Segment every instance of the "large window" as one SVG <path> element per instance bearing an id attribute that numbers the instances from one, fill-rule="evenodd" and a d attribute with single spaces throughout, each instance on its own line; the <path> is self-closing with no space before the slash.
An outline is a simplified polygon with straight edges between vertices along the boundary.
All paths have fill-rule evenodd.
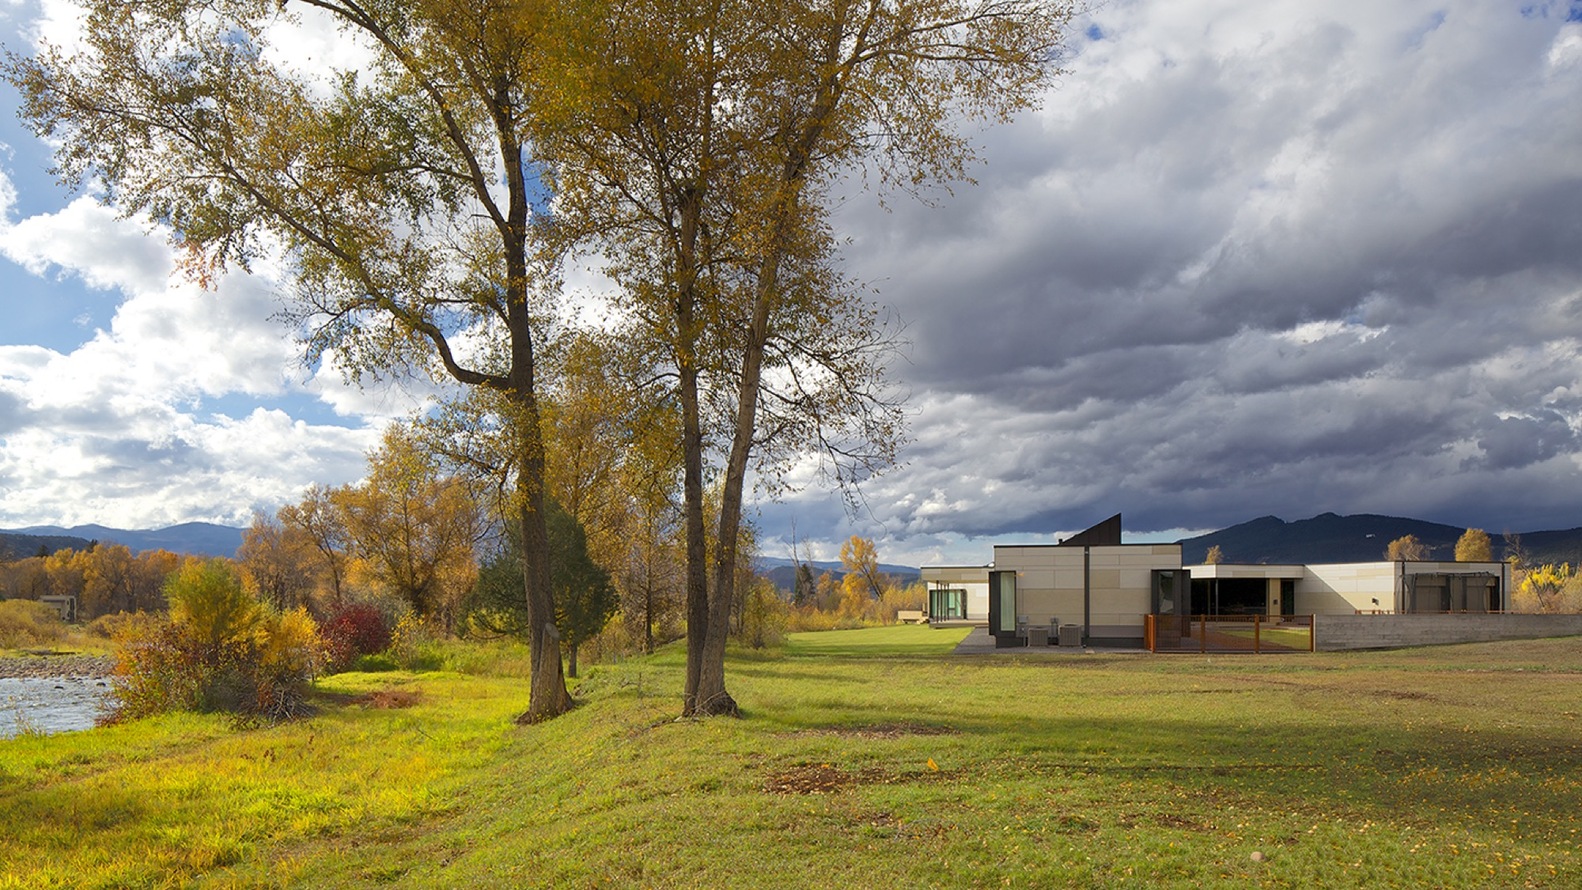
<path id="1" fill-rule="evenodd" d="M 963 620 L 967 618 L 967 591 L 963 589 L 945 588 L 930 590 L 930 619 L 934 621 L 947 620 Z"/>
<path id="2" fill-rule="evenodd" d="M 1005 571 L 993 573 L 994 585 L 995 589 L 990 592 L 997 604 L 997 623 L 995 628 L 997 632 L 1014 634 L 1016 630 L 1016 589 L 1014 572 Z"/>

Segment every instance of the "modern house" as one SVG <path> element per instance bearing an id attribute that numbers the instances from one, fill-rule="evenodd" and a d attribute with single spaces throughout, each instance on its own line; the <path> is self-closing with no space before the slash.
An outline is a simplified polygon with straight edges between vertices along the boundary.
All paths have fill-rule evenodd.
<path id="1" fill-rule="evenodd" d="M 1183 567 L 1180 544 L 1124 544 L 1121 539 L 1121 518 L 1119 514 L 1071 538 L 1053 545 L 996 545 L 989 567 L 925 567 L 923 577 L 930 587 L 931 617 L 947 614 L 973 620 L 984 614 L 998 646 L 1036 645 L 1052 641 L 1063 645 L 1142 647 L 1151 617 L 1173 616 L 1177 628 L 1189 617 L 1228 618 L 1257 616 L 1262 621 L 1277 623 L 1301 616 L 1331 616 L 1499 613 L 1509 608 L 1510 568 L 1503 562 L 1389 561 L 1342 564 L 1270 565 L 1218 564 Z M 981 577 L 986 591 L 985 613 L 976 613 L 970 592 Z"/>

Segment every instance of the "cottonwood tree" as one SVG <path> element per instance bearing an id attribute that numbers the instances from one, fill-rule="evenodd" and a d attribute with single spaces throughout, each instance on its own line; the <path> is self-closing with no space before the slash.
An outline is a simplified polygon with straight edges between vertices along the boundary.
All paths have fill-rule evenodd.
<path id="1" fill-rule="evenodd" d="M 1390 542 L 1385 553 L 1385 558 L 1392 561 L 1407 560 L 1422 560 L 1427 558 L 1429 554 L 1429 548 L 1414 535 L 1409 534 Z"/>
<path id="2" fill-rule="evenodd" d="M 452 624 L 456 606 L 475 581 L 475 548 L 487 532 L 480 507 L 463 481 L 447 473 L 405 426 L 391 425 L 380 448 L 370 455 L 368 480 L 344 492 L 343 503 L 348 531 L 373 578 L 382 586 L 401 597 L 418 616 Z"/>
<path id="3" fill-rule="evenodd" d="M 625 337 L 574 331 L 556 339 L 551 355 L 544 417 L 549 490 L 586 531 L 588 549 L 594 560 L 611 572 L 634 631 L 640 631 L 644 651 L 653 650 L 655 626 L 673 615 L 677 574 L 676 522 L 680 497 L 679 416 L 676 403 L 663 389 L 650 385 L 657 371 Z"/>
<path id="4" fill-rule="evenodd" d="M 1454 557 L 1456 561 L 1473 562 L 1492 560 L 1492 546 L 1490 537 L 1485 530 L 1468 528 L 1455 544 Z"/>
<path id="5" fill-rule="evenodd" d="M 136 610 L 135 560 L 127 546 L 103 543 L 80 554 L 83 571 L 82 605 L 79 610 L 82 615 L 98 615 L 112 612 Z"/>
<path id="6" fill-rule="evenodd" d="M 653 651 L 656 625 L 670 622 L 675 581 L 675 520 L 679 470 L 676 406 L 660 392 L 644 395 L 642 382 L 655 374 L 619 337 L 563 328 L 544 322 L 541 334 L 541 427 L 546 457 L 546 495 L 565 509 L 583 530 L 590 559 L 611 573 L 626 612 L 633 620 L 645 651 Z M 512 427 L 499 421 L 505 406 L 487 391 L 473 391 L 464 399 L 452 400 L 419 423 L 426 447 L 469 472 L 484 490 L 496 485 L 502 474 L 502 458 L 512 453 Z M 551 544 L 551 567 L 562 550 Z M 557 615 L 567 614 L 565 605 L 557 602 Z"/>
<path id="7" fill-rule="evenodd" d="M 332 489 L 320 483 L 308 487 L 300 503 L 284 505 L 276 514 L 282 526 L 300 533 L 314 550 L 319 574 L 329 591 L 333 608 L 337 610 L 343 606 L 347 571 L 351 555 L 351 539 L 346 526 L 345 513 L 339 501 L 345 497 L 346 488 Z"/>
<path id="8" fill-rule="evenodd" d="M 629 320 L 670 363 L 681 409 L 687 570 L 688 655 L 683 707 L 685 714 L 734 714 L 737 706 L 725 687 L 724 661 L 746 482 L 754 465 L 769 483 L 794 455 L 823 454 L 823 469 L 839 484 L 849 484 L 892 461 L 902 433 L 900 415 L 882 372 L 892 335 L 836 269 L 836 240 L 829 221 L 837 176 L 866 161 L 880 180 L 905 190 L 962 177 L 973 152 L 956 125 L 965 118 L 1001 120 L 1034 103 L 1055 72 L 1050 59 L 1071 10 L 1062 3 L 1033 0 L 634 0 L 581 19 L 559 60 L 577 73 L 559 79 L 582 87 L 579 99 L 564 106 L 580 126 L 547 126 L 545 150 L 561 201 L 622 288 Z M 720 506 L 712 541 L 705 541 L 705 479 L 712 472 L 720 481 Z"/>
<path id="9" fill-rule="evenodd" d="M 259 596 L 278 610 L 285 611 L 307 605 L 314 586 L 313 562 L 316 551 L 313 543 L 305 531 L 258 512 L 244 534 L 243 542 L 237 552 L 237 561 L 245 577 L 249 579 Z"/>
<path id="10" fill-rule="evenodd" d="M 68 182 L 89 186 L 121 211 L 167 227 L 190 272 L 207 282 L 224 267 L 277 263 L 292 294 L 310 360 L 333 359 L 354 376 L 419 366 L 468 386 L 488 388 L 509 403 L 520 449 L 514 456 L 514 509 L 525 555 L 524 599 L 533 624 L 529 722 L 550 717 L 570 708 L 555 638 L 543 511 L 543 468 L 529 299 L 549 276 L 536 260 L 530 204 L 537 186 L 530 167 L 528 116 L 536 103 L 535 54 L 543 44 L 541 3 L 515 0 L 84 0 L 80 40 L 69 47 L 43 46 L 33 58 L 8 55 L 3 74 L 22 91 L 22 115 L 38 135 L 56 145 L 57 171 Z M 339 57 L 292 63 L 299 46 L 338 28 Z M 476 362 L 463 342 L 492 344 L 490 364 Z"/>
<path id="11" fill-rule="evenodd" d="M 872 540 L 853 534 L 842 546 L 840 552 L 841 563 L 846 573 L 842 583 L 846 589 L 861 595 L 865 599 L 876 600 L 882 596 L 887 580 L 879 571 L 877 551 Z"/>

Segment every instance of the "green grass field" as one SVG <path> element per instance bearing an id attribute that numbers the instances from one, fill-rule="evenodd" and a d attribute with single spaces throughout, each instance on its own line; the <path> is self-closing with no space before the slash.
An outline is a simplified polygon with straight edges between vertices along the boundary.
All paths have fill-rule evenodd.
<path id="1" fill-rule="evenodd" d="M 339 675 L 320 681 L 320 715 L 285 726 L 238 731 L 222 717 L 174 716 L 69 735 L 0 741 L 0 886 L 584 887 L 983 886 L 1582 887 L 1582 638 L 1374 653 L 1243 655 L 948 656 L 962 632 L 900 627 L 793 636 L 780 651 L 732 653 L 730 687 L 745 711 L 741 720 L 678 721 L 681 651 L 594 668 L 575 687 L 583 706 L 546 726 L 516 727 L 510 718 L 525 707 L 520 651 L 458 649 L 457 671 Z"/>

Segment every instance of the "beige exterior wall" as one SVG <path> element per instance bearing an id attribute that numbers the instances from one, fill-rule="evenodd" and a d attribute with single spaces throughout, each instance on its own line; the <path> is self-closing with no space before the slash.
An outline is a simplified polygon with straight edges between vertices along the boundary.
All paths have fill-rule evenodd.
<path id="1" fill-rule="evenodd" d="M 1398 562 L 1374 562 L 1368 563 L 1306 565 L 1303 578 L 1297 581 L 1295 591 L 1295 610 L 1297 614 L 1353 614 L 1358 610 L 1391 610 L 1395 608 L 1396 575 Z"/>
<path id="2" fill-rule="evenodd" d="M 1153 570 L 1180 570 L 1180 546 L 1175 544 L 1139 544 L 1089 547 L 1029 546 L 995 546 L 994 570 L 1016 572 L 1018 619 L 1036 626 L 1083 623 L 1085 591 L 1092 637 L 1141 637 L 1144 617 L 1151 609 Z M 1087 557 L 1087 576 L 1083 575 L 1085 549 Z"/>
<path id="3" fill-rule="evenodd" d="M 1396 611 L 1401 609 L 1400 582 L 1401 574 L 1449 574 L 1486 573 L 1502 578 L 1501 589 L 1509 596 L 1509 574 L 1504 564 L 1497 562 L 1414 561 L 1365 563 L 1306 565 L 1304 576 L 1296 585 L 1296 614 L 1351 614 L 1375 610 Z"/>

